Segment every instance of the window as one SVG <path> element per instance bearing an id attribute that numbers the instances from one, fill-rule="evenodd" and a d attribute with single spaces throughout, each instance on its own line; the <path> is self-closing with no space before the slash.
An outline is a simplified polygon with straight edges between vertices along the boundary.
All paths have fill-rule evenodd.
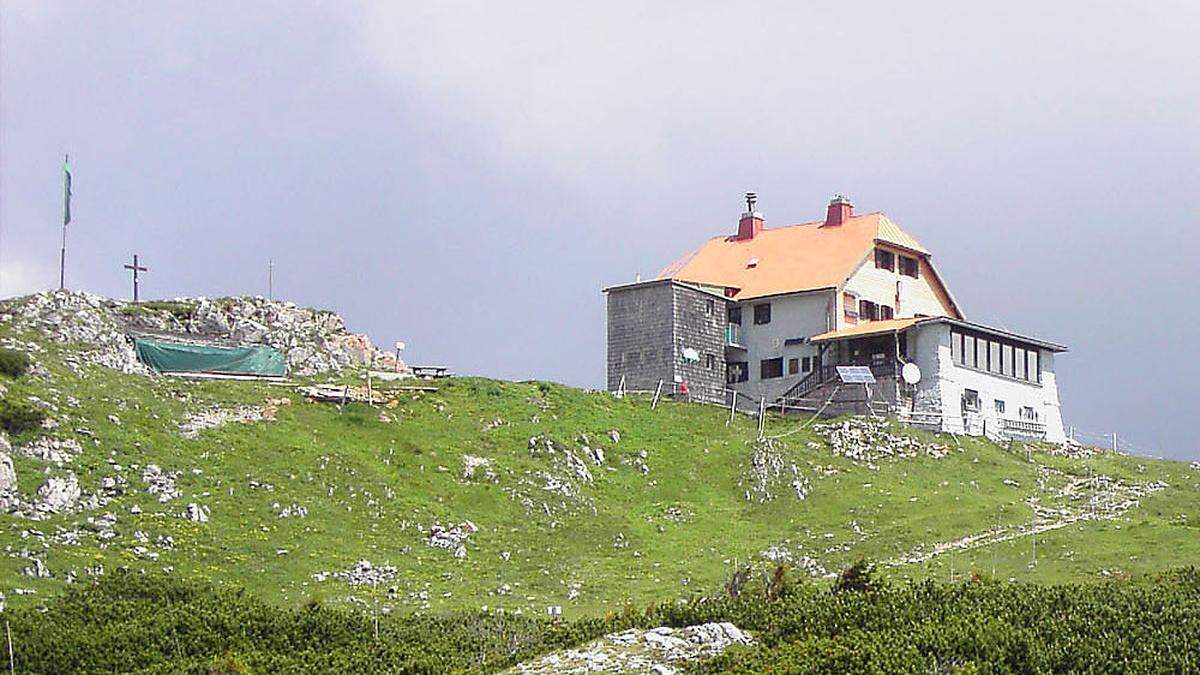
<path id="1" fill-rule="evenodd" d="M 857 323 L 859 317 L 858 308 L 858 296 L 850 291 L 843 294 L 843 301 L 845 320 L 849 323 L 853 324 Z"/>
<path id="2" fill-rule="evenodd" d="M 705 312 L 708 315 L 712 315 L 715 310 L 715 303 L 714 299 L 706 299 Z"/>
<path id="3" fill-rule="evenodd" d="M 742 322 L 742 307 L 730 307 L 727 312 L 728 323 L 738 325 L 740 326 Z"/>
<path id="4" fill-rule="evenodd" d="M 798 374 L 800 370 L 799 358 L 790 358 L 788 361 L 788 374 L 793 375 Z"/>
<path id="5" fill-rule="evenodd" d="M 978 391 L 970 389 L 964 389 L 962 396 L 962 407 L 964 412 L 979 412 L 980 408 L 980 401 Z"/>
<path id="6" fill-rule="evenodd" d="M 746 382 L 748 379 L 748 362 L 728 362 L 727 383 L 735 383 Z"/>
<path id="7" fill-rule="evenodd" d="M 883 305 L 879 305 L 879 319 L 885 320 L 892 319 L 894 315 L 893 309 L 891 306 Z"/>
<path id="8" fill-rule="evenodd" d="M 765 359 L 760 362 L 760 379 L 773 379 L 782 377 L 783 373 L 783 359 L 781 358 Z"/>
<path id="9" fill-rule="evenodd" d="M 1020 419 L 1026 421 L 1037 421 L 1037 416 L 1035 411 L 1033 407 L 1027 406 L 1023 406 L 1020 411 Z"/>
<path id="10" fill-rule="evenodd" d="M 881 249 L 876 249 L 875 262 L 877 268 L 884 269 L 891 271 L 895 271 L 895 256 L 892 252 Z"/>
<path id="11" fill-rule="evenodd" d="M 802 371 L 806 373 L 812 371 L 812 357 L 806 357 L 808 356 L 802 358 Z"/>
<path id="12" fill-rule="evenodd" d="M 878 306 L 876 303 L 866 300 L 861 300 L 859 306 L 859 317 L 864 320 L 877 320 L 879 317 L 879 311 Z"/>
<path id="13" fill-rule="evenodd" d="M 998 399 L 994 401 L 996 415 L 1003 415 L 1005 412 L 1005 401 Z"/>
<path id="14" fill-rule="evenodd" d="M 705 360 L 706 368 L 709 370 L 716 370 L 716 357 L 712 354 L 705 354 Z"/>
<path id="15" fill-rule="evenodd" d="M 956 330 L 951 331 L 951 349 L 952 359 L 955 364 L 1033 383 L 1041 383 L 1042 379 L 1040 368 L 1040 351 L 1035 347 L 1028 347 L 1022 344 L 1003 341 L 978 334 Z"/>
<path id="16" fill-rule="evenodd" d="M 762 303 L 754 305 L 754 321 L 755 325 L 760 325 L 769 324 L 771 321 L 771 303 Z"/>
<path id="17" fill-rule="evenodd" d="M 917 259 L 904 256 L 900 256 L 899 260 L 900 274 L 914 278 L 918 278 L 918 273 L 919 267 Z"/>

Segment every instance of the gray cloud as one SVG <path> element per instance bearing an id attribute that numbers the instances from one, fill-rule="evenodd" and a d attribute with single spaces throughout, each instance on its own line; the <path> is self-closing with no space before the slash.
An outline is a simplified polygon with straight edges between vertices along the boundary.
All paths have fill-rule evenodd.
<path id="1" fill-rule="evenodd" d="M 1188 308 L 1196 289 L 1200 86 L 1186 69 L 1197 60 L 1200 11 L 1190 3 L 1005 3 L 990 7 L 961 3 L 604 3 L 378 3 L 53 4 L 9 2 L 0 13 L 0 226 L 0 294 L 52 285 L 56 266 L 61 153 L 71 151 L 77 170 L 70 276 L 77 286 L 112 294 L 127 293 L 120 260 L 137 250 L 152 268 L 144 288 L 159 295 L 265 292 L 266 258 L 277 258 L 279 287 L 297 301 L 337 308 L 379 340 L 408 339 L 415 359 L 502 377 L 548 377 L 579 385 L 602 385 L 604 351 L 602 285 L 650 273 L 703 239 L 733 228 L 743 190 L 756 189 L 770 226 L 817 218 L 830 194 L 845 191 L 861 210 L 884 210 L 928 246 L 971 317 L 1067 342 L 1074 348 L 1060 363 L 1066 418 L 1087 430 L 1118 430 L 1146 450 L 1182 456 L 1200 455 L 1186 420 L 1200 407 L 1194 347 L 1200 331 Z"/>

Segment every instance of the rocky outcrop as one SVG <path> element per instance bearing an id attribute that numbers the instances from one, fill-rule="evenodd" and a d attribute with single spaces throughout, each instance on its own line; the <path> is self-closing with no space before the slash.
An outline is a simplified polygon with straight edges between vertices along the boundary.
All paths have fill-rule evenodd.
<path id="1" fill-rule="evenodd" d="M 516 666 L 510 673 L 582 673 L 605 672 L 668 674 L 683 668 L 691 662 L 719 655 L 732 645 L 753 645 L 751 637 L 731 623 L 722 622 L 696 625 L 682 628 L 661 627 L 648 630 L 632 629 L 608 635 L 581 647 L 547 655 L 536 661 Z"/>
<path id="2" fill-rule="evenodd" d="M 348 333 L 343 319 L 335 313 L 300 307 L 290 302 L 280 302 L 257 298 L 238 298 L 215 300 L 201 299 L 185 300 L 196 304 L 187 326 L 188 331 L 202 336 L 226 339 L 245 344 L 266 344 L 279 350 L 286 356 L 290 370 L 296 375 L 309 375 L 368 365 L 387 370 L 395 370 L 397 363 L 393 354 L 377 349 L 365 335 Z"/>
<path id="3" fill-rule="evenodd" d="M 393 353 L 376 348 L 366 335 L 348 333 L 344 320 L 333 312 L 303 308 L 292 303 L 249 297 L 219 299 L 183 298 L 170 301 L 135 304 L 82 292 L 51 291 L 9 300 L 0 305 L 0 321 L 11 321 L 17 329 L 37 331 L 59 343 L 76 345 L 79 349 L 63 356 L 66 364 L 78 373 L 81 365 L 99 365 L 126 373 L 149 374 L 149 370 L 138 361 L 128 334 L 136 333 L 225 344 L 259 344 L 271 346 L 284 354 L 292 374 L 306 376 L 368 365 L 381 370 L 406 370 Z"/>
<path id="4" fill-rule="evenodd" d="M 5 302 L 0 312 L 0 321 L 10 320 L 17 329 L 37 331 L 58 343 L 78 345 L 80 349 L 63 355 L 63 361 L 77 373 L 84 364 L 104 366 L 124 373 L 149 374 L 150 370 L 138 361 L 131 342 L 126 337 L 124 324 L 120 317 L 123 303 L 85 292 L 51 291 L 22 297 Z"/>

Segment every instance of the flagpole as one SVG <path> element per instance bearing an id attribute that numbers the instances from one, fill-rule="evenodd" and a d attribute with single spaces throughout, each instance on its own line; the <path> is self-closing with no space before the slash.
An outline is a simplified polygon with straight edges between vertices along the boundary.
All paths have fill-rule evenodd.
<path id="1" fill-rule="evenodd" d="M 65 261 L 67 225 L 70 220 L 70 209 L 71 181 L 69 161 L 69 154 L 64 156 L 64 212 L 62 230 L 62 242 L 60 252 L 60 285 L 59 290 L 65 290 Z"/>

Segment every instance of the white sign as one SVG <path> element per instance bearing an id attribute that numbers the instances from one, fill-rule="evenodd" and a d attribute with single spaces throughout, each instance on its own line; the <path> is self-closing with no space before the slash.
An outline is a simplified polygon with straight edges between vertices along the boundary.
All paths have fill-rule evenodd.
<path id="1" fill-rule="evenodd" d="M 876 379 L 867 366 L 836 366 L 839 377 L 843 383 L 851 384 L 853 383 L 872 384 L 876 383 Z"/>

